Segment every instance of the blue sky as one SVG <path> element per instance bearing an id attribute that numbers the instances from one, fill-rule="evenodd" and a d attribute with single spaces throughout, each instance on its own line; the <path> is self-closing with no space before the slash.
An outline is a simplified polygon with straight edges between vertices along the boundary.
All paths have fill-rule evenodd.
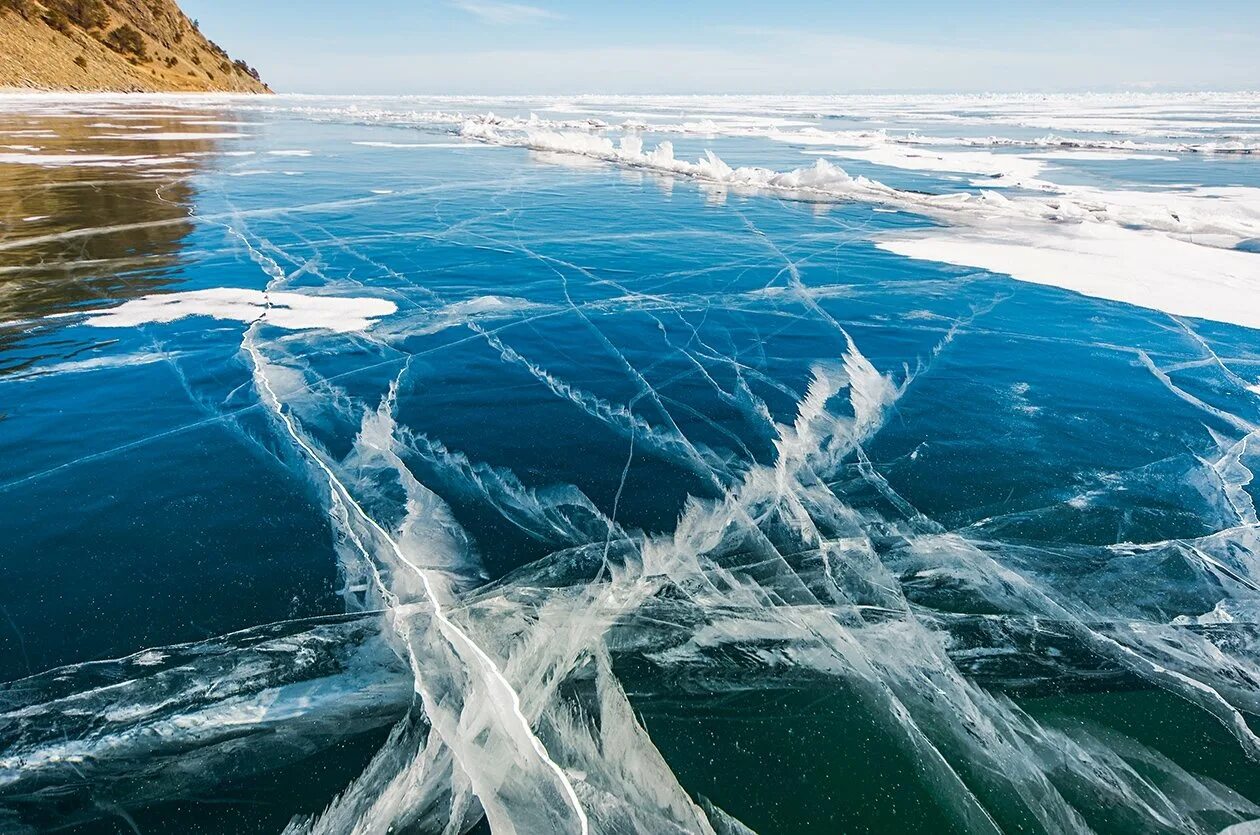
<path id="1" fill-rule="evenodd" d="M 515 3 L 487 0 L 182 0 L 181 5 L 222 46 L 253 64 L 279 91 L 343 93 L 833 93 L 883 91 L 1030 91 L 1142 89 L 1254 89 L 1260 86 L 1260 3 L 1108 0 L 1041 2 L 979 0 L 874 2 L 687 0 L 607 3 L 548 0 Z"/>

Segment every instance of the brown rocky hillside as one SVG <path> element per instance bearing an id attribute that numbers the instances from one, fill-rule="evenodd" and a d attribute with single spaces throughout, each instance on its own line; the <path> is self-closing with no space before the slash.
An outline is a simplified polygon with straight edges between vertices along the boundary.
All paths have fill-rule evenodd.
<path id="1" fill-rule="evenodd" d="M 199 31 L 197 23 L 188 19 L 173 0 L 0 0 L 0 88 L 89 91 L 224 91 L 265 93 L 271 91 L 251 66 L 233 58 Z"/>

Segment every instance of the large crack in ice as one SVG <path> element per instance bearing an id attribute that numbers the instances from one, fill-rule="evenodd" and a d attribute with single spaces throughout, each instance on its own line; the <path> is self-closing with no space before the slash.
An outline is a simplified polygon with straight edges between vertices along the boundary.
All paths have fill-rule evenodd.
<path id="1" fill-rule="evenodd" d="M 1098 601 L 1048 597 L 1054 578 L 1026 579 L 1027 565 L 999 565 L 995 555 L 1014 553 L 998 543 L 973 543 L 947 533 L 902 502 L 893 504 L 910 523 L 901 544 L 881 558 L 868 539 L 876 517 L 847 505 L 826 485 L 874 432 L 905 387 L 878 373 L 850 339 L 839 363 L 816 365 L 793 426 L 781 426 L 775 463 L 751 468 L 720 500 L 693 500 L 668 536 L 643 536 L 609 525 L 605 537 L 572 546 L 473 594 L 458 591 L 466 546 L 441 501 L 410 476 L 402 451 L 415 450 L 468 476 L 477 467 L 400 433 L 391 414 L 405 375 L 396 378 L 378 406 L 364 412 L 351 458 L 338 463 L 305 434 L 297 412 L 341 399 L 304 396 L 306 368 L 277 366 L 257 324 L 242 343 L 261 397 L 304 461 L 326 485 L 330 516 L 376 589 L 362 603 L 379 600 L 421 697 L 422 715 L 395 699 L 392 710 L 408 712 L 368 771 L 324 816 L 294 825 L 301 832 L 379 831 L 404 822 L 459 832 L 484 812 L 498 831 L 615 831 L 622 815 L 666 807 L 664 818 L 637 818 L 640 831 L 706 831 L 719 820 L 687 799 L 631 711 L 609 661 L 628 652 L 711 689 L 758 686 L 723 671 L 728 647 L 770 670 L 791 669 L 846 681 L 918 756 L 968 829 L 1002 831 L 1013 804 L 1034 814 L 1045 831 L 1085 831 L 1103 785 L 1105 798 L 1165 828 L 1203 831 L 1191 808 L 1244 816 L 1260 813 L 1245 801 L 1135 747 L 1125 758 L 1113 743 L 1045 727 L 958 673 L 955 648 L 931 609 L 937 572 L 1015 616 L 1045 619 L 1085 656 L 1092 653 L 1186 696 L 1233 726 L 1248 748 L 1255 742 L 1234 704 L 1254 706 L 1258 695 L 1221 676 L 1221 665 L 1244 665 L 1244 657 L 1187 626 L 1133 625 L 1134 611 L 1109 621 Z M 78 741 L 79 753 L 31 738 L 13 787 L 80 757 L 103 761 L 152 753 L 153 734 L 126 732 L 145 743 L 127 750 L 94 733 Z M 1251 587 L 1248 568 L 1219 545 L 1256 537 L 1251 526 L 1214 543 L 1168 543 L 1219 576 Z M 408 500 L 392 533 L 354 494 L 364 478 L 402 485 Z M 128 700 L 146 693 L 129 685 L 91 696 L 109 703 L 112 722 L 151 729 L 159 715 Z M 498 493 L 541 529 L 554 524 L 543 497 L 514 498 L 509 481 L 481 479 L 480 488 Z M 330 693 L 365 693 L 398 680 L 399 671 L 384 664 L 381 679 L 337 675 L 321 679 Z M 134 687 L 143 687 L 169 669 L 163 650 L 132 659 Z M 598 696 L 579 710 L 562 692 L 586 680 Z M 273 709 L 267 721 L 301 733 L 303 713 Z M 1131 770 L 1134 756 L 1156 764 L 1162 783 Z M 438 693 L 464 693 L 458 719 Z M 366 656 L 358 634 L 346 647 L 350 660 Z M 216 728 L 214 698 L 196 724 Z M 1055 777 L 1065 748 L 1079 764 Z M 836 414 L 832 403 L 846 391 L 849 414 Z M 581 716 L 590 709 L 600 717 L 600 734 Z M 567 823 L 551 817 L 566 807 L 575 813 Z"/>

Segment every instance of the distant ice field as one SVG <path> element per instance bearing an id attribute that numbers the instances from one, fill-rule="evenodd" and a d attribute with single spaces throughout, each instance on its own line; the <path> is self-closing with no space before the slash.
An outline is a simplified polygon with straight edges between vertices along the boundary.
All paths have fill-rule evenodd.
<path id="1" fill-rule="evenodd" d="M 1260 95 L 1242 94 L 1045 96 L 617 97 L 0 96 L 0 830 L 263 832 L 1246 832 L 1260 821 L 1260 537 L 1254 474 L 1260 454 Z"/>

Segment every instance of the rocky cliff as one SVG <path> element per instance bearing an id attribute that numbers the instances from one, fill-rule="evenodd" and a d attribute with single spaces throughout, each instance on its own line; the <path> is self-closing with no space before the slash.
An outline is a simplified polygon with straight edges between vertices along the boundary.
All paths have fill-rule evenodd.
<path id="1" fill-rule="evenodd" d="M 235 60 L 200 32 L 197 22 L 188 19 L 173 0 L 0 0 L 0 88 L 89 91 L 224 91 L 265 93 L 270 91 L 254 69 L 241 60 Z"/>

